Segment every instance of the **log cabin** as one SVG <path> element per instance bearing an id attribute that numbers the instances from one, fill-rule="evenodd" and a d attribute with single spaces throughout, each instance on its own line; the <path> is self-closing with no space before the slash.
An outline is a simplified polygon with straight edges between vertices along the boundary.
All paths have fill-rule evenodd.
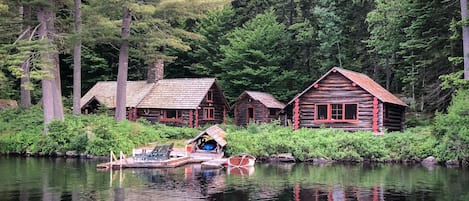
<path id="1" fill-rule="evenodd" d="M 319 79 L 291 100 L 285 108 L 294 129 L 305 128 L 315 128 L 324 127 L 342 129 L 348 131 L 357 131 L 364 130 L 376 132 L 393 131 L 402 131 L 405 127 L 405 112 L 407 105 L 397 97 L 385 89 L 366 75 L 345 69 L 334 67 Z"/>
<path id="2" fill-rule="evenodd" d="M 227 111 L 230 107 L 220 87 L 215 78 L 185 78 L 163 79 L 163 62 L 159 61 L 154 67 L 150 67 L 147 81 L 128 81 L 127 86 L 126 101 L 127 119 L 134 121 L 139 118 L 143 118 L 153 123 L 162 123 L 177 126 L 183 126 L 196 127 L 207 124 L 220 124 L 225 122 Z M 115 109 L 116 81 L 103 81 L 95 84 L 81 99 L 81 108 L 83 114 L 95 113 L 99 107 L 107 108 L 113 116 Z"/>
<path id="3" fill-rule="evenodd" d="M 257 123 L 268 123 L 274 120 L 279 119 L 279 114 L 281 110 L 286 106 L 279 101 L 269 93 L 253 91 L 244 91 L 237 99 L 235 103 L 232 107 L 232 109 L 234 112 L 234 121 L 237 126 L 245 126 L 252 122 Z"/>

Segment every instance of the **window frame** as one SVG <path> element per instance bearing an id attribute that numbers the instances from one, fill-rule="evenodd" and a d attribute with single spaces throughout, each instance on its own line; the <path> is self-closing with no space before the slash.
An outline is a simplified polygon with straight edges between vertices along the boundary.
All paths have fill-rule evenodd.
<path id="1" fill-rule="evenodd" d="M 213 94 L 214 96 L 213 89 L 211 89 L 207 91 L 206 98 L 206 102 L 208 103 L 212 103 L 214 102 L 213 98 L 214 100 Z"/>
<path id="2" fill-rule="evenodd" d="M 213 107 L 204 107 L 203 110 L 203 120 L 215 120 L 215 108 Z M 210 110 L 212 115 L 211 117 L 210 115 Z"/>
<path id="3" fill-rule="evenodd" d="M 359 103 L 351 102 L 346 102 L 342 103 L 321 103 L 315 104 L 314 109 L 315 110 L 314 117 L 314 121 L 317 122 L 355 122 L 359 121 Z M 356 115 L 355 119 L 346 119 L 346 109 L 346 105 L 356 105 Z M 318 106 L 326 106 L 327 115 L 327 119 L 319 119 L 318 116 Z M 333 114 L 333 105 L 340 105 L 341 107 L 340 111 L 341 119 L 332 119 L 333 115 L 335 115 L 339 114 L 338 109 L 334 110 L 338 113 Z"/>
<path id="4" fill-rule="evenodd" d="M 182 120 L 182 112 L 181 110 L 171 109 L 164 109 L 163 112 L 163 118 L 160 120 L 163 122 L 182 122 L 183 118 Z M 175 111 L 176 115 L 175 113 L 175 118 L 171 117 L 172 118 L 168 118 L 168 111 Z"/>

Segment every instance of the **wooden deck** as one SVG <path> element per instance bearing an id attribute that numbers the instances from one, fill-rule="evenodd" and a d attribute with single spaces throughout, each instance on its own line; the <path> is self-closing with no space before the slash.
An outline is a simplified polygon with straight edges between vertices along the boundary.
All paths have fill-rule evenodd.
<path id="1" fill-rule="evenodd" d="M 172 168 L 181 166 L 192 163 L 201 163 L 213 160 L 217 161 L 209 164 L 213 165 L 212 170 L 215 166 L 222 167 L 223 162 L 222 158 L 224 153 L 220 154 L 204 152 L 187 153 L 182 149 L 175 148 L 170 154 L 171 158 L 167 160 L 155 161 L 157 160 L 144 160 L 140 158 L 133 157 L 127 158 L 122 159 L 111 162 L 97 164 L 97 168 L 103 169 L 114 168 L 112 169 L 127 168 Z"/>

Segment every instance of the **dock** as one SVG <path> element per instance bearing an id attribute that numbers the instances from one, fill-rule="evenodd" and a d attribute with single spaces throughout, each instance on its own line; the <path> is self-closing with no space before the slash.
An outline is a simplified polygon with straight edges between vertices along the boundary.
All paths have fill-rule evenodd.
<path id="1" fill-rule="evenodd" d="M 222 168 L 224 164 L 226 164 L 227 158 L 222 158 L 224 154 L 216 154 L 203 152 L 187 153 L 181 149 L 176 149 L 171 152 L 169 159 L 165 160 L 144 160 L 135 156 L 127 158 L 122 156 L 122 153 L 118 158 L 115 156 L 111 156 L 114 160 L 111 159 L 110 162 L 102 163 L 98 164 L 97 167 L 99 169 L 106 169 L 113 168 L 111 169 L 128 168 L 173 168 L 182 166 L 187 164 L 198 163 L 202 163 L 202 168 L 207 169 L 215 169 Z M 113 155 L 113 153 L 110 154 Z"/>

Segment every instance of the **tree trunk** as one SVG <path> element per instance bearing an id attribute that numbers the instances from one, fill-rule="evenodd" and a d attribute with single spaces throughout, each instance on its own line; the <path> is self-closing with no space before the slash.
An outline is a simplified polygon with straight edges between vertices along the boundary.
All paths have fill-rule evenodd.
<path id="1" fill-rule="evenodd" d="M 49 36 L 55 32 L 54 24 L 55 20 L 55 15 L 49 7 L 42 7 L 38 9 L 37 16 L 38 20 L 40 24 L 38 32 L 39 36 L 39 40 L 46 40 L 46 43 L 50 45 L 46 51 L 40 52 L 42 68 L 49 74 L 42 79 L 42 85 L 44 117 L 44 124 L 45 126 L 44 131 L 47 135 L 47 124 L 51 122 L 54 118 L 55 119 L 63 120 L 64 117 L 60 83 L 60 73 L 58 54 L 53 50 L 53 46 L 50 40 Z M 50 3 L 53 5 L 53 2 Z"/>
<path id="2" fill-rule="evenodd" d="M 42 99 L 44 115 L 44 133 L 47 134 L 47 124 L 51 122 L 54 117 L 53 91 L 52 86 L 53 78 L 49 77 L 42 78 Z M 40 8 L 37 13 L 37 17 L 40 24 L 38 30 L 39 40 L 47 40 L 47 23 L 46 12 L 47 12 L 44 8 Z M 49 65 L 51 61 L 48 54 L 41 54 L 41 62 L 45 65 Z M 52 75 L 51 71 L 47 67 L 47 71 Z"/>
<path id="3" fill-rule="evenodd" d="M 74 70 L 73 73 L 73 114 L 77 115 L 81 113 L 80 101 L 81 97 L 81 40 L 78 40 L 74 46 L 73 55 Z M 75 14 L 74 16 L 75 26 L 75 30 L 78 35 L 81 31 L 81 0 L 74 0 L 74 10 Z"/>
<path id="4" fill-rule="evenodd" d="M 128 65 L 129 47 L 129 43 L 128 38 L 130 35 L 131 17 L 131 13 L 128 8 L 124 8 L 123 15 L 121 35 L 122 40 L 120 49 L 119 54 L 119 62 L 117 82 L 116 95 L 116 102 L 115 121 L 123 121 L 126 117 L 126 91 L 127 81 Z"/>
<path id="5" fill-rule="evenodd" d="M 468 7 L 467 9 L 468 0 L 460 0 L 461 10 L 461 15 L 463 23 L 462 30 L 463 48 L 464 68 L 464 78 L 465 80 L 469 80 L 469 26 L 467 25 L 468 13 Z"/>
<path id="6" fill-rule="evenodd" d="M 26 85 L 30 83 L 30 77 L 29 73 L 30 69 L 30 61 L 31 60 L 27 59 L 21 64 L 21 67 L 24 73 L 20 80 L 21 84 L 20 91 L 20 106 L 23 108 L 27 108 L 31 107 L 31 92 Z"/>
<path id="7" fill-rule="evenodd" d="M 30 61 L 27 57 L 21 65 L 24 74 L 23 75 L 20 80 L 21 85 L 20 88 L 20 106 L 23 108 L 27 108 L 31 107 L 31 92 L 26 85 L 30 83 L 30 77 L 29 73 L 30 69 Z M 31 32 L 30 33 L 31 26 L 26 24 L 25 21 L 30 19 L 31 17 L 31 9 L 29 5 L 23 5 L 25 6 L 20 6 L 20 17 L 22 18 L 23 22 L 21 28 L 21 33 L 24 33 L 26 30 L 28 33 L 23 34 L 22 40 L 26 39 L 30 36 Z"/>
<path id="8" fill-rule="evenodd" d="M 391 89 L 392 70 L 392 65 L 391 65 L 388 57 L 386 57 L 386 72 L 385 70 L 386 76 L 386 89 L 389 90 Z M 392 57 L 392 61 L 394 61 L 394 54 Z"/>

